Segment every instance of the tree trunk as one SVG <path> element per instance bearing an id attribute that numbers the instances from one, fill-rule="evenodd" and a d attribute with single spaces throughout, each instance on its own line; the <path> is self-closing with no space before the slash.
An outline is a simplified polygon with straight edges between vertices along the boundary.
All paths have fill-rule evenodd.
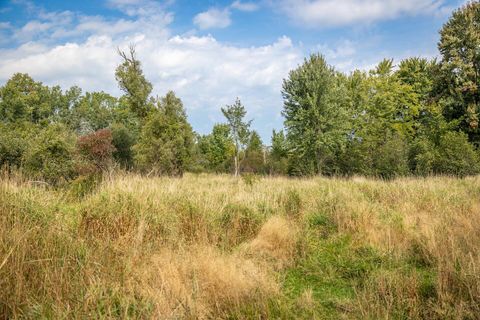
<path id="1" fill-rule="evenodd" d="M 239 167 L 238 154 L 236 154 L 234 158 L 235 164 L 235 177 L 237 177 L 239 173 Z"/>

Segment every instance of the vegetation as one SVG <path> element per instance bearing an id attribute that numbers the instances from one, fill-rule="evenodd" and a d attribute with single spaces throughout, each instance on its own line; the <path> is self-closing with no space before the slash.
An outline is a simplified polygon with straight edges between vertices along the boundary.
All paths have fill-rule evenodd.
<path id="1" fill-rule="evenodd" d="M 0 89 L 0 318 L 101 318 L 105 318 L 340 319 L 480 319 L 480 226 L 480 135 L 479 131 L 480 89 L 480 2 L 474 0 L 455 12 L 440 32 L 440 60 L 409 58 L 397 64 L 386 58 L 370 71 L 338 72 L 319 54 L 312 54 L 282 82 L 284 130 L 273 131 L 270 147 L 263 143 L 239 98 L 231 105 L 220 107 L 227 123 L 216 123 L 209 134 L 201 135 L 192 130 L 182 101 L 171 91 L 161 98 L 152 96 L 152 85 L 145 77 L 133 45 L 127 53 L 119 50 L 122 61 L 114 75 L 124 95 L 118 98 L 103 92 L 85 92 L 76 86 L 67 90 L 43 85 L 26 74 L 14 74 Z"/>
<path id="2" fill-rule="evenodd" d="M 395 66 L 393 60 L 385 59 L 370 71 L 355 71 L 347 75 L 330 66 L 321 54 L 313 54 L 284 79 L 282 93 L 284 99 L 283 112 L 285 128 L 272 134 L 270 146 L 264 144 L 248 118 L 246 109 L 238 97 L 233 104 L 220 108 L 227 122 L 215 124 L 210 134 L 200 135 L 192 131 L 182 101 L 171 91 L 163 97 L 153 97 L 151 84 L 145 77 L 133 46 L 126 52 L 118 50 L 123 62 L 116 68 L 115 77 L 124 95 L 118 99 L 103 92 L 83 93 L 77 86 L 63 92 L 59 87 L 48 87 L 24 74 L 15 74 L 0 90 L 0 165 L 11 169 L 20 168 L 26 174 L 51 184 L 67 182 L 83 175 L 86 161 L 99 168 L 98 160 L 86 156 L 84 151 L 71 147 L 84 139 L 110 132 L 113 158 L 99 166 L 104 171 L 116 167 L 145 174 L 182 176 L 185 171 L 219 173 L 304 176 L 318 175 L 335 176 L 351 176 L 358 175 L 387 178 L 415 175 L 474 175 L 480 172 L 479 157 L 480 137 L 478 125 L 480 111 L 478 47 L 480 42 L 479 17 L 480 3 L 474 0 L 457 10 L 440 31 L 439 48 L 441 59 L 407 58 Z M 56 141 L 42 141 L 51 132 L 61 132 Z"/>
<path id="3" fill-rule="evenodd" d="M 0 188 L 0 315 L 5 318 L 193 318 L 412 319 L 477 319 L 480 315 L 479 241 L 480 178 L 406 178 L 389 181 L 380 180 L 311 178 L 307 179 L 263 178 L 250 183 L 227 175 L 186 175 L 182 178 L 149 178 L 133 175 L 119 176 L 103 181 L 97 190 L 82 198 L 73 197 L 68 189 L 56 190 L 40 185 L 32 185 L 19 177 L 1 180 Z"/>

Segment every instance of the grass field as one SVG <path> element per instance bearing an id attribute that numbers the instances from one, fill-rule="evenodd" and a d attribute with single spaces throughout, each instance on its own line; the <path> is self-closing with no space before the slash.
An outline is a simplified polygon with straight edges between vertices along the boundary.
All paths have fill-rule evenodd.
<path id="1" fill-rule="evenodd" d="M 204 175 L 187 175 L 183 178 L 148 178 L 132 175 L 120 175 L 105 181 L 93 192 L 81 198 L 69 189 L 52 190 L 17 179 L 0 180 L 0 318 L 85 319 L 137 318 L 190 319 L 220 318 L 237 319 L 295 318 L 312 319 L 479 319 L 480 313 L 480 178 L 407 178 L 388 181 L 378 181 L 361 178 L 343 179 L 313 178 L 309 179 L 265 178 L 249 181 L 226 176 Z"/>

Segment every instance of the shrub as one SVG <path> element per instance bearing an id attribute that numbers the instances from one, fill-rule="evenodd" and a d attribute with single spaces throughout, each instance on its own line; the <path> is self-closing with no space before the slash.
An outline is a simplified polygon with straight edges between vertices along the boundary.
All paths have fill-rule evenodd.
<path id="1" fill-rule="evenodd" d="M 461 176 L 473 175 L 479 173 L 479 158 L 472 144 L 468 143 L 468 138 L 466 134 L 461 132 L 448 132 L 443 136 L 441 137 L 439 145 L 439 156 L 436 162 L 436 171 L 440 173 Z"/>
<path id="2" fill-rule="evenodd" d="M 389 179 L 398 176 L 408 175 L 408 151 L 405 139 L 399 135 L 394 133 L 389 135 L 384 142 L 379 145 L 375 151 L 372 159 L 374 170 L 374 175 Z"/>
<path id="3" fill-rule="evenodd" d="M 438 157 L 438 151 L 434 144 L 430 140 L 423 138 L 421 138 L 414 141 L 410 149 L 410 166 L 413 172 L 416 174 L 424 176 L 432 174 L 434 170 L 435 162 Z"/>
<path id="4" fill-rule="evenodd" d="M 39 131 L 37 135 L 32 138 L 23 158 L 25 172 L 33 178 L 42 179 L 49 183 L 56 185 L 63 181 L 67 181 L 71 179 L 75 176 L 75 161 L 74 157 L 75 151 L 75 136 L 60 125 L 52 125 Z"/>
<path id="5" fill-rule="evenodd" d="M 77 142 L 77 148 L 81 156 L 87 161 L 91 163 L 96 167 L 97 171 L 101 171 L 106 169 L 112 164 L 113 156 L 113 152 L 116 150 L 112 143 L 112 133 L 110 129 L 102 129 L 93 133 L 80 137 Z"/>
<path id="6" fill-rule="evenodd" d="M 22 156 L 25 151 L 26 147 L 26 141 L 22 135 L 19 131 L 11 130 L 12 128 L 5 126 L 0 126 L 0 167 L 6 166 L 11 167 L 19 167 L 21 164 Z"/>
<path id="7" fill-rule="evenodd" d="M 135 142 L 135 138 L 123 124 L 115 124 L 111 126 L 112 139 L 112 143 L 115 148 L 113 155 L 114 159 L 124 168 L 131 168 L 133 164 L 133 153 L 132 148 Z"/>

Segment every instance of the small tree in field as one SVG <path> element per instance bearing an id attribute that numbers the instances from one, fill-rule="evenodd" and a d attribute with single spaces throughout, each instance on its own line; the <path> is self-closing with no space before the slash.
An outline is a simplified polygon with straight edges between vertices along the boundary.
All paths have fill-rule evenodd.
<path id="1" fill-rule="evenodd" d="M 250 131 L 249 129 L 252 121 L 246 121 L 245 119 L 246 111 L 240 100 L 238 97 L 233 105 L 227 105 L 225 108 L 221 108 L 222 113 L 226 118 L 231 130 L 231 135 L 235 145 L 234 166 L 235 164 L 235 176 L 239 176 L 241 160 L 240 157 L 243 152 L 244 155 L 244 151 L 249 141 L 250 135 Z"/>

